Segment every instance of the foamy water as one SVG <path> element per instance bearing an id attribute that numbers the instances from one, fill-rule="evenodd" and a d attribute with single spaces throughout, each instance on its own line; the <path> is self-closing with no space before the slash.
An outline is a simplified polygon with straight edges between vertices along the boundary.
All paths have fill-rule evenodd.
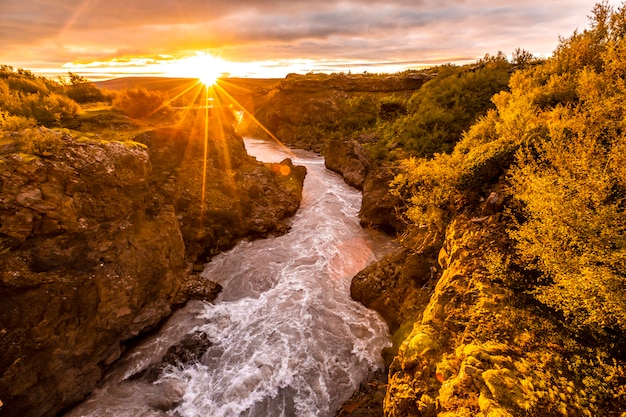
<path id="1" fill-rule="evenodd" d="M 387 326 L 377 314 L 350 299 L 349 289 L 352 276 L 387 251 L 391 244 L 387 238 L 363 230 L 358 223 L 361 195 L 324 167 L 323 159 L 311 153 L 298 151 L 295 155 L 270 143 L 246 139 L 247 152 L 266 162 L 277 162 L 288 156 L 308 169 L 301 208 L 291 222 L 292 229 L 286 235 L 240 244 L 230 251 L 214 258 L 202 273 L 204 277 L 221 283 L 224 289 L 215 304 L 194 301 L 175 313 L 159 332 L 149 338 L 120 361 L 91 398 L 72 411 L 69 416 L 250 416 L 333 416 L 370 372 L 382 366 L 381 349 L 388 344 Z M 189 363 L 166 366 L 154 382 L 140 376 L 141 371 L 160 361 L 169 347 L 177 344 L 188 334 L 204 335 L 213 343 L 196 360 Z"/>

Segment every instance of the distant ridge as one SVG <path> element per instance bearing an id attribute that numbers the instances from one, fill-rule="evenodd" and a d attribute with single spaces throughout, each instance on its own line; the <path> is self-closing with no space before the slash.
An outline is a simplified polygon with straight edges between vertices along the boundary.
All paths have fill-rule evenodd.
<path id="1" fill-rule="evenodd" d="M 122 77 L 103 81 L 98 81 L 94 83 L 98 88 L 118 91 L 136 88 L 144 88 L 152 90 L 157 90 L 165 92 L 187 88 L 198 82 L 198 79 L 190 78 L 153 77 Z"/>
<path id="2" fill-rule="evenodd" d="M 164 93 L 171 98 L 182 97 L 195 101 L 201 92 L 202 86 L 197 78 L 150 77 L 124 77 L 94 82 L 97 88 L 114 91 L 120 91 L 139 88 L 143 88 Z M 242 107 L 253 113 L 256 102 L 266 95 L 268 91 L 280 84 L 283 79 L 256 78 L 223 78 L 218 80 L 220 96 L 228 103 L 236 102 L 238 107 Z"/>
<path id="3" fill-rule="evenodd" d="M 182 88 L 187 88 L 199 82 L 197 78 L 152 77 L 147 77 L 139 76 L 137 77 L 123 77 L 93 82 L 99 88 L 118 91 L 135 88 L 144 88 L 153 90 L 166 91 L 178 90 Z M 219 80 L 220 85 L 231 84 L 243 87 L 253 88 L 273 86 L 283 79 L 255 78 L 225 78 Z"/>

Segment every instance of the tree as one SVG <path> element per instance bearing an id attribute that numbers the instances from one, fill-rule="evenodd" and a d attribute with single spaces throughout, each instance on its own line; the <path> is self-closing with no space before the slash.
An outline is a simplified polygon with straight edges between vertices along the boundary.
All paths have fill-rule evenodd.
<path id="1" fill-rule="evenodd" d="M 102 91 L 96 87 L 96 85 L 80 75 L 68 72 L 69 83 L 65 88 L 67 96 L 79 103 L 97 102 L 105 100 L 106 98 Z"/>
<path id="2" fill-rule="evenodd" d="M 513 64 L 521 68 L 523 68 L 530 63 L 535 60 L 535 59 L 532 53 L 518 47 L 515 50 L 512 55 L 512 60 Z"/>
<path id="3" fill-rule="evenodd" d="M 623 78 L 626 65 L 624 30 L 624 5 L 616 12 L 603 2 L 594 8 L 591 29 L 562 40 L 554 57 L 537 71 L 524 71 L 512 86 L 512 94 L 522 101 L 540 106 L 527 114 L 537 113 L 536 124 L 542 126 L 543 134 L 526 141 L 526 145 L 510 175 L 512 196 L 519 206 L 516 216 L 520 220 L 510 233 L 522 258 L 543 274 L 542 284 L 532 290 L 539 301 L 561 312 L 572 328 L 598 335 L 626 334 L 626 163 L 626 83 Z M 497 108 L 502 119 L 515 111 L 509 102 Z"/>

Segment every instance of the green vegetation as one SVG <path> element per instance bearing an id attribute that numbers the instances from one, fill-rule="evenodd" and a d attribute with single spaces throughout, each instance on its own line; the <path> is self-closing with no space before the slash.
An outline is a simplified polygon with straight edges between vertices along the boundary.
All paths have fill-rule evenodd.
<path id="1" fill-rule="evenodd" d="M 551 356 L 539 349 L 546 341 L 540 340 L 528 358 L 540 360 L 544 364 L 528 377 L 537 392 L 549 389 L 545 378 L 554 377 L 555 368 L 567 373 L 553 384 L 573 394 L 560 398 L 551 393 L 533 402 L 532 412 L 551 409 L 554 414 L 599 415 L 610 410 L 622 410 L 626 402 L 623 341 L 626 334 L 626 5 L 614 9 L 602 2 L 593 9 L 590 28 L 562 40 L 553 57 L 530 65 L 522 55 L 517 57 L 526 64 L 512 74 L 507 88 L 492 96 L 493 108 L 483 113 L 471 127 L 465 128 L 461 139 L 449 153 L 445 153 L 454 141 L 442 140 L 440 124 L 447 127 L 446 117 L 454 120 L 454 104 L 445 111 L 426 98 L 409 101 L 426 107 L 419 113 L 440 123 L 424 124 L 431 133 L 421 134 L 420 122 L 403 126 L 409 120 L 395 121 L 392 134 L 409 156 L 401 161 L 402 171 L 392 183 L 393 191 L 408 205 L 405 217 L 410 226 L 405 242 L 424 242 L 417 237 L 427 235 L 439 242 L 451 221 L 458 215 L 480 216 L 480 202 L 494 189 L 505 196 L 507 208 L 502 218 L 507 226 L 508 243 L 488 253 L 488 269 L 492 278 L 514 292 L 516 298 L 535 305 L 536 327 L 560 329 L 552 335 L 554 343 L 562 344 Z M 488 333 L 497 327 L 501 333 L 508 322 L 500 319 L 488 325 L 483 340 L 493 338 Z M 533 309 L 515 307 L 506 315 L 513 322 Z M 430 154 L 431 143 L 439 144 L 438 153 Z M 413 114 L 416 107 L 410 103 L 408 113 Z M 517 331 L 511 323 L 511 337 Z"/>
<path id="2" fill-rule="evenodd" d="M 67 78 L 56 81 L 36 76 L 28 70 L 17 69 L 2 64 L 0 68 L 0 142 L 2 146 L 1 153 L 8 153 L 18 151 L 25 154 L 45 157 L 54 155 L 62 149 L 64 140 L 71 137 L 99 141 L 131 141 L 136 134 L 142 132 L 150 124 L 168 125 L 178 121 L 169 105 L 169 98 L 166 93 L 139 88 L 114 92 L 104 92 L 96 87 L 95 84 L 78 75 L 69 73 Z"/>
<path id="3" fill-rule="evenodd" d="M 0 110 L 4 111 L 10 115 L 33 119 L 45 126 L 57 126 L 70 124 L 79 111 L 78 105 L 64 93 L 63 88 L 60 84 L 42 77 L 38 77 L 26 70 L 16 70 L 3 64 L 0 68 Z"/>
<path id="4" fill-rule="evenodd" d="M 162 116 L 170 113 L 169 100 L 168 96 L 164 93 L 159 91 L 150 90 L 143 88 L 137 88 L 120 92 L 113 102 L 113 107 L 120 110 L 127 115 L 133 118 L 140 119 L 144 119 L 155 115 Z"/>
<path id="5" fill-rule="evenodd" d="M 68 77 L 69 81 L 65 86 L 65 91 L 67 96 L 78 103 L 89 103 L 107 101 L 108 97 L 98 88 L 91 82 L 79 75 L 69 72 Z"/>
<path id="6" fill-rule="evenodd" d="M 493 56 L 487 56 L 475 65 L 460 67 L 449 65 L 438 67 L 433 70 L 436 75 L 408 99 L 405 105 L 406 111 L 393 121 L 382 124 L 380 131 L 381 140 L 374 146 L 374 151 L 380 156 L 387 153 L 386 158 L 396 159 L 408 156 L 431 156 L 437 152 L 450 152 L 463 133 L 468 128 L 493 105 L 490 100 L 494 93 L 506 89 L 512 67 L 503 53 Z"/>
<path id="7" fill-rule="evenodd" d="M 626 107 L 625 58 L 623 52 L 626 42 L 622 35 L 626 29 L 624 9 L 611 13 L 607 5 L 598 5 L 594 11 L 592 28 L 562 41 L 554 57 L 542 64 L 514 73 L 510 81 L 510 92 L 502 91 L 492 98 L 497 109 L 489 112 L 468 130 L 450 154 L 437 154 L 431 159 L 412 158 L 404 163 L 405 171 L 394 180 L 395 192 L 404 197 L 409 207 L 406 218 L 413 224 L 443 230 L 454 213 L 473 208 L 480 198 L 507 173 L 507 192 L 512 202 L 510 214 L 515 221 L 510 232 L 516 243 L 516 252 L 527 268 L 531 265 L 544 275 L 533 292 L 541 302 L 562 312 L 571 326 L 598 334 L 626 334 L 626 251 L 624 205 L 626 198 L 626 144 L 624 140 Z"/>
<path id="8" fill-rule="evenodd" d="M 467 327 L 471 329 L 472 349 L 486 351 L 484 362 L 497 364 L 482 377 L 494 400 L 508 401 L 530 416 L 550 410 L 548 415 L 589 415 L 624 409 L 626 402 L 625 344 L 626 320 L 626 5 L 614 9 L 603 2 L 593 8 L 590 28 L 561 40 L 553 57 L 541 61 L 519 48 L 509 62 L 501 52 L 466 66 L 447 65 L 391 77 L 384 75 L 291 75 L 278 86 L 268 84 L 254 100 L 271 102 L 256 113 L 259 120 L 279 137 L 290 135 L 293 143 L 306 144 L 339 138 L 359 140 L 379 165 L 392 165 L 400 171 L 391 184 L 392 192 L 405 203 L 404 219 L 409 226 L 402 240 L 417 251 L 442 243 L 446 231 L 457 216 L 482 217 L 481 203 L 493 190 L 504 196 L 506 209 L 497 223 L 505 228 L 499 242 L 486 249 L 481 265 L 489 279 L 501 286 L 502 293 L 514 294 L 506 300 L 500 292 L 480 306 Z M 120 92 L 109 107 L 80 112 L 78 105 L 112 97 L 96 92 L 87 81 L 70 73 L 69 84 L 56 83 L 3 65 L 0 69 L 0 131 L 22 133 L 2 136 L 2 149 L 18 146 L 21 152 L 44 157 L 56 151 L 64 135 L 37 128 L 41 125 L 97 131 L 100 139 L 129 138 L 155 115 L 171 115 L 166 93 L 142 88 Z M 499 337 L 498 342 L 520 345 L 511 356 L 509 348 L 487 349 Z M 404 84 L 414 76 L 421 76 L 421 88 L 410 90 Z M 371 83 L 390 81 L 401 87 L 380 90 Z M 477 356 L 469 350 L 456 355 L 459 364 Z M 423 349 L 424 339 L 413 350 Z"/>
<path id="9" fill-rule="evenodd" d="M 412 70 L 396 74 L 322 74 L 290 75 L 267 94 L 265 100 L 255 113 L 256 118 L 273 133 L 287 143 L 321 151 L 331 139 L 353 139 L 364 145 L 378 162 L 394 162 L 410 156 L 431 156 L 437 152 L 450 152 L 466 130 L 481 116 L 495 106 L 490 99 L 494 94 L 507 88 L 510 75 L 514 69 L 537 64 L 527 51 L 517 50 L 512 64 L 501 52 L 494 56 L 488 55 L 474 64 L 465 66 L 445 65 L 417 71 Z M 263 136 L 261 130 L 252 125 L 243 134 Z"/>

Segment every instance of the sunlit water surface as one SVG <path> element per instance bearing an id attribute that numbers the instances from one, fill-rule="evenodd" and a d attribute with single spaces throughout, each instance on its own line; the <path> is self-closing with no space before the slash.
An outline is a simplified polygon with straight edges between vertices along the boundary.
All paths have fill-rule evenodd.
<path id="1" fill-rule="evenodd" d="M 157 334 L 150 337 L 121 359 L 90 398 L 70 412 L 67 416 L 264 416 L 333 416 L 370 372 L 382 366 L 380 351 L 388 342 L 387 326 L 378 315 L 350 299 L 350 280 L 357 272 L 389 250 L 392 244 L 387 238 L 364 230 L 358 224 L 361 194 L 346 185 L 340 177 L 325 169 L 323 158 L 309 152 L 284 150 L 272 143 L 248 139 L 245 143 L 249 153 L 266 162 L 277 162 L 287 157 L 308 169 L 301 208 L 291 221 L 291 231 L 283 236 L 242 243 L 230 251 L 215 257 L 201 275 L 222 284 L 223 291 L 214 305 L 194 300 L 174 314 Z M 208 339 L 212 344 L 191 363 L 164 366 L 156 380 L 142 377 L 142 371 L 159 363 L 169 347 L 179 344 L 188 333 Z"/>

